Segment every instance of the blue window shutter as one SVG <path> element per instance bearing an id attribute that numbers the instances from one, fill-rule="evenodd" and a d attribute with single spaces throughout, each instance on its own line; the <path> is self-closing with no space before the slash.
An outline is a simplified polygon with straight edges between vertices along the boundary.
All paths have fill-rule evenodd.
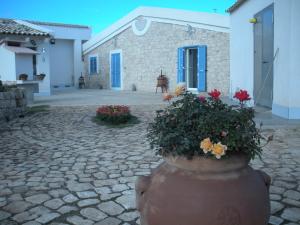
<path id="1" fill-rule="evenodd" d="M 115 70 L 114 69 L 115 67 L 114 63 L 115 65 L 114 54 L 111 54 L 111 86 L 114 87 L 115 86 L 114 77 Z"/>
<path id="2" fill-rule="evenodd" d="M 94 74 L 97 73 L 97 57 L 90 57 L 90 74 Z"/>
<path id="3" fill-rule="evenodd" d="M 95 57 L 95 73 L 98 73 L 98 57 Z"/>
<path id="4" fill-rule="evenodd" d="M 198 79 L 198 91 L 206 91 L 206 73 L 207 55 L 207 46 L 198 46 L 198 69 L 197 73 Z"/>
<path id="5" fill-rule="evenodd" d="M 95 57 L 93 57 L 93 73 L 97 73 L 97 58 Z"/>
<path id="6" fill-rule="evenodd" d="M 93 69 L 93 65 L 92 61 L 94 61 L 92 59 L 94 58 L 91 57 L 89 58 L 90 62 L 89 61 L 90 65 L 89 64 L 90 68 L 90 74 L 92 74 Z"/>
<path id="7" fill-rule="evenodd" d="M 120 64 L 120 54 L 118 54 L 120 53 L 116 54 L 116 85 L 117 87 L 121 87 L 121 80 L 119 79 L 121 79 L 120 75 L 121 77 Z"/>
<path id="8" fill-rule="evenodd" d="M 178 48 L 178 58 L 177 75 L 177 83 L 184 82 L 185 82 L 185 49 L 183 48 Z"/>

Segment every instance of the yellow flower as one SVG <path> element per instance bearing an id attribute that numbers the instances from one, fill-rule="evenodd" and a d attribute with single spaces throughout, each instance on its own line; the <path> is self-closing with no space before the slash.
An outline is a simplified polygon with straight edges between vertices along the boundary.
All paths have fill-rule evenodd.
<path id="1" fill-rule="evenodd" d="M 212 155 L 213 153 L 218 160 L 219 158 L 220 160 L 221 156 L 225 155 L 226 149 L 227 151 L 227 147 L 226 145 L 222 145 L 221 142 L 217 142 L 219 143 L 213 145 L 212 150 Z"/>
<path id="2" fill-rule="evenodd" d="M 177 86 L 175 89 L 175 94 L 177 97 L 181 95 L 181 93 L 182 95 L 185 90 L 185 87 L 183 86 Z"/>
<path id="3" fill-rule="evenodd" d="M 210 138 L 205 138 L 207 139 L 202 140 L 200 144 L 200 148 L 202 149 L 205 154 L 211 151 L 213 147 L 213 143 L 211 142 Z"/>

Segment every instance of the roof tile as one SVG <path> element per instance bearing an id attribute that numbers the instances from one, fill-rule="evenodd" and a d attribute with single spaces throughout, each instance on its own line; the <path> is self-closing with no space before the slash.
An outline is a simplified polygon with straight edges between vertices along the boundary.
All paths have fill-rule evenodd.
<path id="1" fill-rule="evenodd" d="M 49 36 L 49 33 L 38 30 L 22 24 L 20 24 L 11 19 L 0 19 L 0 34 L 7 34 L 24 35 L 43 36 Z"/>

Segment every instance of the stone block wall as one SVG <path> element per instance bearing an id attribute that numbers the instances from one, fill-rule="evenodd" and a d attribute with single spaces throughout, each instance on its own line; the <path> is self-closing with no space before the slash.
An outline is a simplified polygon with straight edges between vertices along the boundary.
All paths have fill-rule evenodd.
<path id="1" fill-rule="evenodd" d="M 26 100 L 25 91 L 22 89 L 18 88 L 14 88 L 9 91 L 5 92 L 0 92 L 0 123 L 7 121 L 24 114 L 27 104 Z"/>
<path id="2" fill-rule="evenodd" d="M 144 35 L 140 36 L 136 35 L 130 27 L 85 55 L 85 71 L 88 75 L 88 61 L 89 55 L 98 55 L 99 60 L 100 74 L 89 76 L 89 83 L 86 87 L 92 87 L 96 83 L 106 88 L 110 88 L 110 52 L 114 50 L 122 50 L 122 74 L 123 90 L 131 90 L 133 84 L 135 84 L 138 91 L 155 91 L 156 83 L 156 79 L 161 70 L 169 79 L 169 86 L 172 91 L 176 87 L 177 77 L 177 52 L 178 48 L 182 47 L 198 45 L 207 45 L 207 91 L 215 88 L 220 89 L 227 96 L 229 92 L 229 85 L 230 81 L 229 74 L 229 33 L 215 31 L 199 28 L 195 28 L 194 32 L 191 36 L 187 31 L 186 26 L 157 22 L 152 21 L 148 30 Z"/>

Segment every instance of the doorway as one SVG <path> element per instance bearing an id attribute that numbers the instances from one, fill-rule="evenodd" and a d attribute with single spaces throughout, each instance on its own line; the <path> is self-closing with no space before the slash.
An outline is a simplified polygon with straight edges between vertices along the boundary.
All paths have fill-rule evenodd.
<path id="1" fill-rule="evenodd" d="M 206 91 L 206 75 L 207 69 L 206 71 L 207 65 L 207 47 L 204 45 L 200 45 L 198 46 L 194 46 L 184 47 L 178 48 L 178 50 L 177 83 L 185 83 L 188 89 L 188 90 L 202 92 Z"/>
<path id="2" fill-rule="evenodd" d="M 273 97 L 273 66 L 274 44 L 274 14 L 274 10 L 273 5 L 271 5 L 264 9 L 255 15 L 257 22 L 254 26 L 254 101 L 256 105 L 264 106 L 270 108 L 272 107 Z"/>
<path id="3" fill-rule="evenodd" d="M 122 64 L 122 60 L 121 51 L 112 51 L 110 54 L 110 72 L 111 88 L 114 89 L 122 89 L 122 77 L 121 79 L 122 73 L 121 66 Z"/>
<path id="4" fill-rule="evenodd" d="M 198 62 L 198 52 L 197 48 L 188 48 L 186 51 L 186 63 L 187 67 L 185 71 L 186 72 L 185 76 L 187 77 L 187 86 L 188 90 L 194 90 L 196 91 L 198 87 Z"/>

